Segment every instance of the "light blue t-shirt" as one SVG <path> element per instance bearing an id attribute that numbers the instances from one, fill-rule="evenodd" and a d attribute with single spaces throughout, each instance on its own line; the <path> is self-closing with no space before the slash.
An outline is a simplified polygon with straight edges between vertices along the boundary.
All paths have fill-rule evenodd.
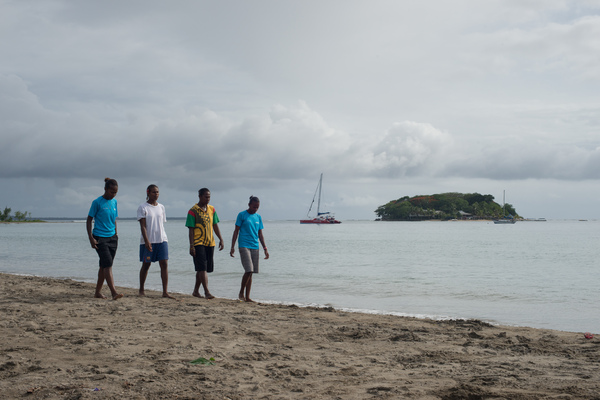
<path id="1" fill-rule="evenodd" d="M 261 217 L 258 213 L 250 214 L 245 210 L 238 214 L 235 225 L 240 227 L 238 239 L 238 245 L 240 248 L 259 249 L 259 241 L 258 232 L 264 228 Z"/>
<path id="2" fill-rule="evenodd" d="M 93 201 L 88 215 L 94 218 L 94 227 L 92 233 L 94 236 L 101 237 L 111 237 L 115 235 L 116 229 L 115 221 L 118 216 L 117 203 L 116 199 L 106 200 L 102 195 Z"/>

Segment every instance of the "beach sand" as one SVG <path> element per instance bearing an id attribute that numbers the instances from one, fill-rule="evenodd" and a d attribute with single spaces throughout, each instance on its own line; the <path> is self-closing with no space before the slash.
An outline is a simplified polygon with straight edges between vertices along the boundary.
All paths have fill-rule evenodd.
<path id="1" fill-rule="evenodd" d="M 301 308 L 294 306 L 252 304 L 226 299 L 207 300 L 179 294 L 178 300 L 162 299 L 159 292 L 146 291 L 147 297 L 138 297 L 136 290 L 123 288 L 124 298 L 114 301 L 93 298 L 94 285 L 74 281 L 0 274 L 0 397 L 4 399 L 22 398 L 35 399 L 346 399 L 600 399 L 600 339 L 587 339 L 580 333 L 489 325 L 479 321 L 437 321 L 391 316 L 340 312 L 327 308 Z M 193 364 L 189 362 L 202 357 L 213 364 Z"/>

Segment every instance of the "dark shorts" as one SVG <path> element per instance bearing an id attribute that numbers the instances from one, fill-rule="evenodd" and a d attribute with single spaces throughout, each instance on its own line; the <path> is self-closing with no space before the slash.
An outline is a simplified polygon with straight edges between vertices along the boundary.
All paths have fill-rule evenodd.
<path id="1" fill-rule="evenodd" d="M 213 259 L 214 251 L 214 246 L 201 246 L 195 246 L 195 257 L 193 258 L 196 271 L 205 271 L 209 273 L 214 271 L 214 263 Z"/>
<path id="2" fill-rule="evenodd" d="M 115 235 L 111 237 L 99 237 L 93 236 L 97 243 L 97 248 L 96 250 L 99 256 L 99 264 L 100 268 L 108 268 L 112 267 L 113 263 L 116 253 L 118 245 L 118 237 L 115 233 Z"/>
<path id="3" fill-rule="evenodd" d="M 150 263 L 158 261 L 167 260 L 169 259 L 168 250 L 168 242 L 164 242 L 160 243 L 152 243 L 152 252 L 148 251 L 143 243 L 140 246 L 140 262 L 145 263 Z"/>

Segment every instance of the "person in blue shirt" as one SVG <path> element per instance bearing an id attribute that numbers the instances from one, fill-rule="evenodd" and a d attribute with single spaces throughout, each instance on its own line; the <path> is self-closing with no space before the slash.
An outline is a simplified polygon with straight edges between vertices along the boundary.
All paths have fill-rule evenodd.
<path id="1" fill-rule="evenodd" d="M 260 201 L 257 197 L 251 196 L 248 205 L 248 209 L 239 213 L 236 220 L 234 233 L 232 239 L 232 244 L 230 252 L 230 256 L 234 258 L 235 250 L 234 246 L 239 237 L 239 243 L 238 248 L 240 255 L 241 262 L 245 272 L 242 278 L 241 287 L 238 297 L 240 301 L 254 302 L 250 297 L 253 273 L 259 273 L 259 242 L 262 245 L 266 260 L 270 257 L 267 249 L 262 231 L 263 225 L 261 216 L 257 212 L 260 205 Z"/>
<path id="2" fill-rule="evenodd" d="M 114 281 L 112 271 L 112 267 L 118 244 L 118 239 L 116 222 L 116 218 L 118 217 L 117 202 L 115 198 L 118 191 L 118 184 L 116 180 L 105 177 L 105 193 L 93 201 L 87 217 L 86 227 L 91 247 L 97 251 L 99 258 L 99 268 L 98 277 L 95 294 L 96 298 L 106 298 L 101 292 L 105 280 L 111 292 L 114 301 L 124 296 L 118 293 L 114 285 Z"/>

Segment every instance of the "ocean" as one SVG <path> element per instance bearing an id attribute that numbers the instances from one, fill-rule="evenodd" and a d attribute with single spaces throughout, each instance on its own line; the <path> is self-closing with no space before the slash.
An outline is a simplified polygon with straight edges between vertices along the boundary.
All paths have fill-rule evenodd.
<path id="1" fill-rule="evenodd" d="M 297 221 L 265 221 L 264 235 L 270 254 L 270 260 L 261 259 L 260 273 L 253 278 L 252 297 L 259 302 L 331 307 L 342 310 L 441 319 L 478 319 L 494 324 L 525 326 L 576 332 L 600 333 L 600 305 L 597 301 L 600 288 L 599 249 L 600 221 L 558 221 L 550 220 L 546 222 L 519 222 L 513 225 L 495 225 L 491 222 L 409 222 L 345 221 L 338 225 L 302 225 Z M 21 224 L 0 224 L 0 272 L 71 279 L 95 283 L 99 259 L 88 243 L 84 220 Z M 188 253 L 188 232 L 183 219 L 170 219 L 165 226 L 169 240 L 169 292 L 191 294 L 195 277 L 192 260 Z M 236 258 L 229 257 L 234 221 L 222 221 L 219 225 L 225 241 L 225 250 L 215 253 L 215 272 L 209 275 L 209 288 L 216 297 L 236 299 L 243 271 L 236 251 Z M 119 246 L 113 270 L 116 285 L 138 288 L 139 258 L 140 223 L 134 220 L 118 220 Z M 156 263 L 151 266 L 145 289 L 161 290 L 160 269 Z"/>

